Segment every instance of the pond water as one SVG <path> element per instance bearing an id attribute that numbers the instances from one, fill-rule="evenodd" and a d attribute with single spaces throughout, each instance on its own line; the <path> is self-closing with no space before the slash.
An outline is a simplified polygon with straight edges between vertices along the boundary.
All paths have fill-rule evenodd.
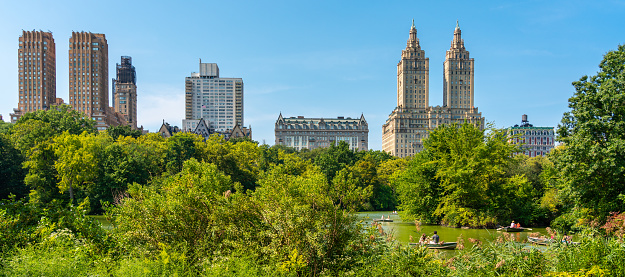
<path id="1" fill-rule="evenodd" d="M 426 234 L 430 238 L 436 230 L 441 240 L 447 242 L 455 242 L 461 234 L 463 238 L 465 247 L 469 249 L 472 245 L 468 238 L 477 239 L 485 243 L 495 240 L 505 232 L 500 232 L 494 229 L 468 229 L 445 227 L 437 225 L 421 225 L 420 231 L 417 231 L 414 222 L 403 222 L 399 215 L 393 215 L 391 211 L 377 212 L 360 212 L 356 214 L 365 222 L 369 224 L 375 219 L 380 219 L 384 214 L 384 217 L 390 216 L 393 222 L 382 222 L 381 224 L 385 232 L 393 234 L 394 238 L 401 243 L 418 242 L 419 238 L 422 234 Z M 526 242 L 529 234 L 538 232 L 542 235 L 547 236 L 548 234 L 545 228 L 532 228 L 532 230 L 526 230 L 522 232 L 511 233 L 517 242 Z M 409 241 L 412 235 L 413 241 Z"/>
<path id="2" fill-rule="evenodd" d="M 366 224 L 370 224 L 375 219 L 380 219 L 384 214 L 384 217 L 390 216 L 393 222 L 382 222 L 381 225 L 386 232 L 392 234 L 395 239 L 400 243 L 407 243 L 411 242 L 410 237 L 412 236 L 414 242 L 417 242 L 422 234 L 426 234 L 430 238 L 434 232 L 436 230 L 442 241 L 449 242 L 455 242 L 461 234 L 464 239 L 464 244 L 466 248 L 470 248 L 472 244 L 469 240 L 469 238 L 477 239 L 485 243 L 495 240 L 505 232 L 499 232 L 494 229 L 466 229 L 446 227 L 435 225 L 421 225 L 418 232 L 413 221 L 404 222 L 399 215 L 394 215 L 389 211 L 376 211 L 374 212 L 360 212 L 356 215 Z M 531 230 L 527 230 L 523 232 L 513 233 L 508 233 L 513 235 L 518 242 L 526 242 L 529 234 L 537 232 L 545 236 L 549 236 L 545 228 L 536 228 L 532 227 Z M 108 219 L 103 215 L 92 215 L 90 217 L 99 221 L 104 229 L 110 230 L 114 227 Z"/>
<path id="3" fill-rule="evenodd" d="M 105 215 L 91 215 L 88 217 L 90 217 L 98 221 L 101 225 L 103 229 L 109 230 L 113 229 L 113 226 L 111 222 L 107 219 Z"/>

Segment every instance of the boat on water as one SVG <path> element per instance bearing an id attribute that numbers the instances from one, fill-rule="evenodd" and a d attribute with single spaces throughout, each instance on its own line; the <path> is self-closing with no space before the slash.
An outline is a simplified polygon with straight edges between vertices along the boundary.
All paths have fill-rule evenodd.
<path id="1" fill-rule="evenodd" d="M 506 227 L 502 227 L 496 230 L 499 230 L 497 231 L 514 232 L 522 232 L 527 228 L 518 228 Z"/>
<path id="2" fill-rule="evenodd" d="M 393 220 L 391 219 L 375 219 L 372 221 L 377 222 L 393 222 Z"/>
<path id="3" fill-rule="evenodd" d="M 441 249 L 454 250 L 457 246 L 457 242 L 447 242 L 445 243 L 432 243 L 424 244 L 414 243 L 410 243 L 411 246 L 422 245 L 423 245 L 430 249 Z"/>

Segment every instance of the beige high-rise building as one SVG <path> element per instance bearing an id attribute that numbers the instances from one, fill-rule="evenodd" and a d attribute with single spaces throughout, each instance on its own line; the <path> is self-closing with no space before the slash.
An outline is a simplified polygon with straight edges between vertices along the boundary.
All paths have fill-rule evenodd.
<path id="1" fill-rule="evenodd" d="M 397 66 L 398 77 L 397 84 L 397 105 L 383 126 L 383 150 L 397 157 L 405 157 L 414 155 L 423 149 L 423 141 L 428 135 L 430 131 L 444 124 L 462 123 L 466 121 L 482 128 L 484 127 L 484 119 L 474 106 L 474 61 L 464 47 L 464 42 L 461 37 L 461 31 L 457 23 L 455 28 L 451 48 L 447 52 L 444 64 L 444 83 L 443 94 L 444 102 L 443 106 L 429 106 L 429 59 L 425 57 L 425 52 L 420 48 L 416 28 L 413 21 L 406 49 L 402 51 L 402 57 Z"/>
<path id="2" fill-rule="evenodd" d="M 190 77 L 185 77 L 185 118 L 182 122 L 182 130 L 187 131 L 192 131 L 196 129 L 202 117 L 210 129 L 219 132 L 224 132 L 229 129 L 234 129 L 235 125 L 244 126 L 244 116 L 243 112 L 244 108 L 244 86 L 242 78 L 228 78 L 220 77 L 219 68 L 216 63 L 202 63 L 200 59 L 199 72 L 193 72 Z"/>
<path id="3" fill-rule="evenodd" d="M 48 109 L 57 102 L 56 93 L 56 66 L 55 43 L 51 32 L 35 31 L 23 31 L 22 35 L 19 39 L 18 59 L 19 83 L 19 97 L 18 108 L 14 108 L 14 113 L 10 114 L 11 122 L 15 122 L 25 113 Z"/>
<path id="4" fill-rule="evenodd" d="M 137 129 L 137 96 L 136 75 L 135 68 L 132 64 L 132 58 L 128 56 L 121 56 L 121 64 L 116 64 L 116 72 L 117 78 L 113 80 L 113 107 L 116 112 L 124 115 L 128 125 L 130 125 L 133 129 Z"/>
<path id="5" fill-rule="evenodd" d="M 467 109 L 471 109 L 474 105 L 474 59 L 470 57 L 469 52 L 465 48 L 463 39 L 461 37 L 461 31 L 457 23 L 454 32 L 454 37 L 451 43 L 450 50 L 446 50 L 446 58 L 444 64 L 443 104 L 444 107 Z"/>
<path id="6" fill-rule="evenodd" d="M 72 32 L 69 42 L 69 104 L 76 110 L 95 120 L 97 129 L 103 130 L 112 125 L 117 125 L 120 120 L 113 115 L 114 111 L 109 107 L 108 88 L 108 45 L 104 34 L 99 34 L 88 32 Z"/>

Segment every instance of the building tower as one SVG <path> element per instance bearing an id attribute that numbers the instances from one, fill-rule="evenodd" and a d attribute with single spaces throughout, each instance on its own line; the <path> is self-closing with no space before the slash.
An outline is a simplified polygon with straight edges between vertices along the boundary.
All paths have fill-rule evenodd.
<path id="1" fill-rule="evenodd" d="M 203 118 L 208 127 L 218 132 L 224 132 L 229 129 L 233 129 L 237 124 L 244 127 L 243 104 L 243 99 L 244 93 L 243 82 L 241 78 L 221 78 L 219 75 L 219 69 L 216 63 L 201 63 L 200 59 L 199 69 L 199 73 L 192 73 L 190 77 L 185 77 L 185 118 L 182 123 L 182 129 L 185 131 L 191 131 L 195 130 L 201 118 Z"/>
<path id="2" fill-rule="evenodd" d="M 406 49 L 402 51 L 402 60 L 398 63 L 397 86 L 397 105 L 383 126 L 383 142 L 382 149 L 392 155 L 399 157 L 411 156 L 423 150 L 423 142 L 428 136 L 430 131 L 441 125 L 450 124 L 460 124 L 466 121 L 480 128 L 484 128 L 484 119 L 474 106 L 473 95 L 473 59 L 469 57 L 469 52 L 465 49 L 460 30 L 457 22 L 451 47 L 447 53 L 444 65 L 444 87 L 443 91 L 444 101 L 443 106 L 430 106 L 428 101 L 429 95 L 429 59 L 425 57 L 424 51 L 420 49 L 419 42 L 416 36 L 417 32 L 413 21 Z"/>
<path id="3" fill-rule="evenodd" d="M 133 129 L 137 129 L 137 98 L 136 75 L 135 68 L 132 64 L 132 58 L 128 56 L 121 56 L 121 64 L 116 64 L 116 79 L 112 79 L 113 89 L 112 93 L 113 95 L 113 107 L 116 112 L 121 114 L 125 117 L 127 124 L 131 126 Z"/>
<path id="4" fill-rule="evenodd" d="M 72 32 L 69 42 L 69 103 L 76 110 L 96 120 L 96 126 L 98 130 L 103 130 L 110 126 L 110 122 L 114 117 L 113 113 L 109 106 L 108 89 L 108 45 L 104 34 L 99 34 L 88 32 Z"/>
<path id="5" fill-rule="evenodd" d="M 451 43 L 450 49 L 446 51 L 446 58 L 444 62 L 443 97 L 443 107 L 467 109 L 474 107 L 474 59 L 469 57 L 469 53 L 464 46 L 464 42 L 461 37 L 461 31 L 457 22 L 454 32 L 454 37 Z"/>
<path id="6" fill-rule="evenodd" d="M 56 97 L 56 66 L 55 43 L 51 32 L 36 31 L 24 31 L 19 40 L 18 58 L 19 84 L 19 97 L 18 108 L 14 108 L 14 113 L 10 115 L 12 123 L 16 122 L 24 113 L 48 109 L 57 102 Z"/>
<path id="7" fill-rule="evenodd" d="M 408 38 L 406 49 L 402 50 L 401 59 L 397 66 L 397 106 L 407 109 L 424 108 L 429 105 L 429 58 L 425 58 L 425 51 L 421 49 L 417 35 L 417 31 L 413 21 Z"/>

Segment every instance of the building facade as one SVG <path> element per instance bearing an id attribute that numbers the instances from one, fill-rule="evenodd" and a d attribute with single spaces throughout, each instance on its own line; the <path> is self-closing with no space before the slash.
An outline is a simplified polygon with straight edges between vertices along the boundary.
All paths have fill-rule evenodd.
<path id="1" fill-rule="evenodd" d="M 14 113 L 10 114 L 11 122 L 15 123 L 24 113 L 48 109 L 57 102 L 56 93 L 56 67 L 55 42 L 51 32 L 35 31 L 24 31 L 19 39 L 18 60 L 18 67 L 19 75 L 18 79 L 19 87 L 19 98 L 18 107 L 14 109 Z"/>
<path id="2" fill-rule="evenodd" d="M 192 73 L 190 77 L 186 77 L 185 82 L 185 118 L 182 123 L 182 129 L 186 131 L 191 131 L 195 130 L 201 118 L 205 120 L 209 128 L 213 129 L 218 132 L 224 132 L 228 129 L 232 129 L 238 124 L 243 126 L 244 122 L 243 105 L 244 90 L 242 78 L 221 78 L 219 74 L 219 69 L 216 63 L 202 63 L 200 59 L 200 69 L 198 73 Z"/>
<path id="3" fill-rule="evenodd" d="M 113 88 L 112 95 L 113 93 L 113 105 L 114 111 L 123 115 L 128 125 L 130 125 L 132 129 L 137 129 L 137 97 L 136 74 L 135 68 L 132 64 L 132 58 L 128 56 L 121 56 L 121 64 L 116 64 L 116 78 L 112 80 Z"/>
<path id="4" fill-rule="evenodd" d="M 383 126 L 383 150 L 397 157 L 405 157 L 414 155 L 423 149 L 423 141 L 428 135 L 430 131 L 444 124 L 460 124 L 466 121 L 484 129 L 484 119 L 474 104 L 474 60 L 469 54 L 465 47 L 458 24 L 456 26 L 450 48 L 446 53 L 446 58 L 444 63 L 443 92 L 443 106 L 429 106 L 429 59 L 425 55 L 425 51 L 421 49 L 417 35 L 417 31 L 413 21 L 410 31 L 406 49 L 402 50 L 401 59 L 397 66 L 397 105 Z"/>
<path id="5" fill-rule="evenodd" d="M 294 148 L 298 150 L 305 149 L 313 149 L 323 147 L 329 147 L 332 143 L 347 142 L 351 150 L 355 150 L 368 151 L 368 124 L 363 115 L 356 119 L 340 117 L 334 118 L 306 118 L 302 116 L 285 118 L 280 114 L 275 124 L 275 145 L 282 145 Z"/>
<path id="6" fill-rule="evenodd" d="M 112 125 L 111 121 L 115 119 L 112 115 L 114 111 L 109 107 L 108 86 L 108 44 L 104 34 L 100 34 L 88 32 L 72 32 L 69 42 L 69 104 L 76 110 L 95 120 L 97 130 L 103 130 Z"/>
<path id="7" fill-rule="evenodd" d="M 509 141 L 515 144 L 521 144 L 522 152 L 516 154 L 522 153 L 530 157 L 543 156 L 549 153 L 555 146 L 555 132 L 554 127 L 535 127 L 529 123 L 527 115 L 522 115 L 522 121 L 521 125 L 516 125 L 508 129 L 508 133 L 511 137 Z"/>

